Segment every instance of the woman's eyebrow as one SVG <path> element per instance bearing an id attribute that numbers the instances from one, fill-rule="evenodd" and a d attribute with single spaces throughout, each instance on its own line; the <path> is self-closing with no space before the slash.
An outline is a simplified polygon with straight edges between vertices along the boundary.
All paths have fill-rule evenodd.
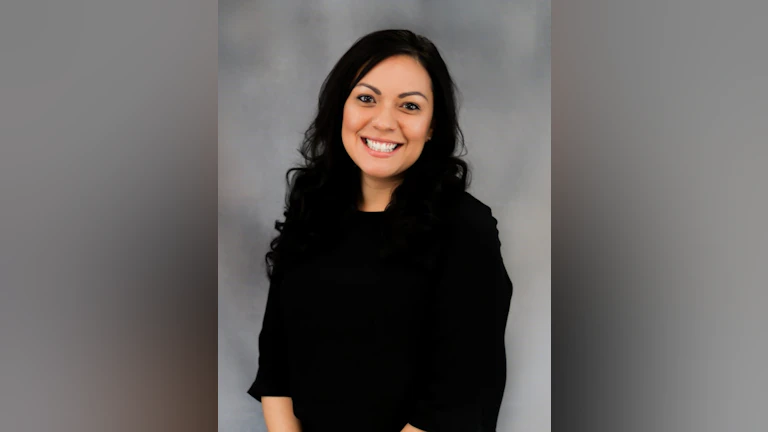
<path id="1" fill-rule="evenodd" d="M 382 94 L 380 90 L 373 86 L 369 84 L 363 83 L 359 83 L 358 86 L 363 86 L 368 88 L 378 95 L 380 95 Z"/>
<path id="2" fill-rule="evenodd" d="M 403 98 L 408 96 L 417 95 L 422 97 L 426 100 L 428 101 L 428 98 L 422 93 L 418 91 L 411 91 L 409 92 L 402 93 L 397 97 L 399 98 Z M 377 88 L 369 84 L 360 82 L 357 86 L 363 86 L 368 88 L 372 90 L 375 94 L 380 95 L 382 94 L 380 90 Z"/>
<path id="3" fill-rule="evenodd" d="M 412 92 L 407 92 L 403 93 L 398 96 L 400 98 L 402 98 L 413 95 L 418 95 L 422 97 L 426 100 L 428 101 L 428 98 L 422 93 L 418 91 L 410 91 Z"/>

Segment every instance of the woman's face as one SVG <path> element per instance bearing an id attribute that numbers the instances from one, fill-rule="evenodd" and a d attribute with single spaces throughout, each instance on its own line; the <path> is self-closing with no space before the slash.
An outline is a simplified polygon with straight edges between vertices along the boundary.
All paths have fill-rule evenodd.
<path id="1" fill-rule="evenodd" d="M 391 181 L 399 181 L 406 170 L 416 162 L 432 132 L 430 127 L 433 113 L 433 99 L 431 80 L 427 72 L 416 59 L 402 54 L 383 60 L 362 77 L 345 102 L 341 134 L 345 149 L 354 162 L 369 179 Z"/>

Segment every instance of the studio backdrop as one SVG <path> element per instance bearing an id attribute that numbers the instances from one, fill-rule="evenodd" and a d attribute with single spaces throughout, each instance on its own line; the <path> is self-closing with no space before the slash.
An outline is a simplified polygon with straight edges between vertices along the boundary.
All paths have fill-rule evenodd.
<path id="1" fill-rule="evenodd" d="M 468 2 L 455 0 L 389 1 L 385 2 L 293 0 L 270 1 L 244 0 L 219 0 L 219 236 L 218 353 L 219 431 L 266 431 L 260 403 L 246 394 L 258 368 L 258 342 L 268 289 L 264 260 L 277 218 L 281 220 L 286 189 L 284 172 L 300 159 L 297 150 L 305 130 L 315 113 L 320 86 L 334 64 L 356 39 L 377 29 L 404 28 L 426 36 L 436 43 L 457 84 L 461 96 L 460 123 L 464 132 L 472 176 L 470 192 L 491 207 L 497 219 L 503 257 L 514 288 L 506 335 L 508 365 L 506 389 L 498 423 L 499 432 L 550 431 L 550 284 L 551 171 L 550 122 L 550 0 L 523 0 Z"/>

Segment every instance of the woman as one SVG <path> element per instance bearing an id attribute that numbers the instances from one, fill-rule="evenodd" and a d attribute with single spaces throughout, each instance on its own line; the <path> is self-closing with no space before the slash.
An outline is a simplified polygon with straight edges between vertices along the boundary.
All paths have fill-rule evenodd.
<path id="1" fill-rule="evenodd" d="M 306 133 L 301 150 L 305 164 L 288 171 L 289 187 L 284 222 L 276 222 L 278 233 L 266 257 L 270 286 L 263 326 L 259 338 L 259 370 L 249 393 L 262 403 L 268 431 L 458 432 L 495 431 L 506 375 L 504 335 L 513 287 L 502 262 L 496 221 L 488 207 L 467 193 L 468 165 L 453 154 L 463 146 L 452 79 L 440 54 L 429 40 L 405 30 L 376 31 L 358 40 L 341 58 L 322 85 L 316 118 Z"/>

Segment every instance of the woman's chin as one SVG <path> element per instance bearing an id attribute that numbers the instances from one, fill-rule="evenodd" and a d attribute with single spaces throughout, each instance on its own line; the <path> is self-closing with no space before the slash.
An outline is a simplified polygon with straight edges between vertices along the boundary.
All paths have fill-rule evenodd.
<path id="1" fill-rule="evenodd" d="M 385 181 L 389 182 L 397 180 L 397 173 L 391 170 L 371 169 L 362 169 L 364 176 L 370 179 L 378 181 Z"/>

